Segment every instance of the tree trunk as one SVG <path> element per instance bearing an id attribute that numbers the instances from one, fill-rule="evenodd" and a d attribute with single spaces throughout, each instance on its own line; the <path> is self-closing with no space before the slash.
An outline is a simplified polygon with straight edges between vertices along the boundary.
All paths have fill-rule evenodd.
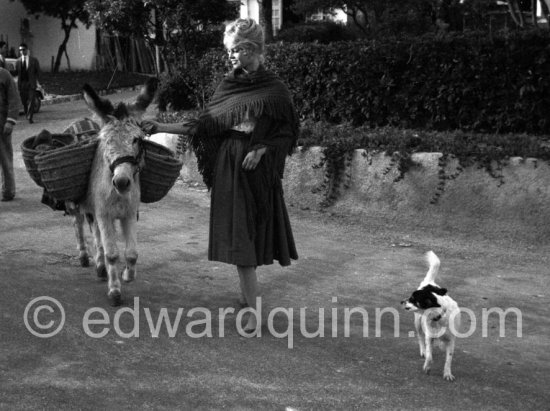
<path id="1" fill-rule="evenodd" d="M 71 30 L 74 23 L 74 21 L 71 22 L 71 24 L 66 24 L 65 21 L 62 21 L 62 28 L 65 34 L 65 36 L 60 46 L 59 46 L 56 58 L 53 69 L 53 73 L 58 73 L 63 55 L 66 54 L 66 46 L 68 42 L 70 35 Z M 70 69 L 70 62 L 67 55 L 67 60 L 69 71 Z"/>
<path id="2" fill-rule="evenodd" d="M 514 22 L 518 27 L 523 28 L 524 26 L 524 22 L 522 13 L 517 0 L 510 0 L 506 3 L 508 4 L 509 12 Z"/>
<path id="3" fill-rule="evenodd" d="M 69 71 L 71 71 L 70 59 L 66 49 L 66 46 L 64 52 L 67 62 L 68 70 Z"/>
<path id="4" fill-rule="evenodd" d="M 273 5 L 272 0 L 262 0 L 258 1 L 259 7 L 259 17 L 260 23 L 264 28 L 265 42 L 273 42 L 273 26 L 272 19 Z"/>

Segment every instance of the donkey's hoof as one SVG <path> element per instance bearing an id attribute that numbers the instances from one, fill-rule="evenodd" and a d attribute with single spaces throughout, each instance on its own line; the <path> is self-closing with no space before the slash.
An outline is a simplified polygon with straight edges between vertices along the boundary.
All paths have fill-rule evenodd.
<path id="1" fill-rule="evenodd" d="M 96 273 L 98 278 L 102 281 L 106 281 L 108 277 L 108 275 L 107 270 L 105 265 L 99 265 L 101 266 L 96 266 Z"/>
<path id="2" fill-rule="evenodd" d="M 88 255 L 82 255 L 79 257 L 80 263 L 80 265 L 83 267 L 89 267 L 90 264 L 89 257 Z"/>
<path id="3" fill-rule="evenodd" d="M 108 296 L 109 302 L 111 306 L 120 306 L 122 302 L 121 290 L 112 290 L 108 292 Z"/>

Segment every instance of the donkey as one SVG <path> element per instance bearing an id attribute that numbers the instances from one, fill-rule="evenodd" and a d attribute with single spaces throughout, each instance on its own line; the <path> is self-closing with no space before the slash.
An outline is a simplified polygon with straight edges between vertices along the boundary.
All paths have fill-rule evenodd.
<path id="1" fill-rule="evenodd" d="M 132 104 L 119 103 L 116 107 L 107 99 L 99 97 L 95 91 L 87 84 L 83 87 L 84 98 L 88 106 L 99 117 L 101 129 L 98 136 L 99 142 L 93 163 L 86 197 L 78 205 L 80 215 L 75 218 L 76 232 L 81 261 L 88 259 L 82 227 L 84 219 L 80 216 L 84 215 L 90 224 L 96 250 L 95 261 L 96 272 L 99 278 L 108 281 L 108 297 L 112 306 L 121 305 L 122 299 L 120 275 L 116 265 L 120 258 L 116 242 L 115 220 L 119 220 L 125 244 L 125 268 L 122 274 L 122 281 L 129 282 L 135 279 L 138 254 L 136 249 L 137 243 L 136 230 L 140 200 L 140 190 L 139 173 L 143 158 L 141 141 L 145 135 L 139 125 L 141 117 L 153 99 L 157 88 L 157 79 L 149 79 L 136 99 Z"/>

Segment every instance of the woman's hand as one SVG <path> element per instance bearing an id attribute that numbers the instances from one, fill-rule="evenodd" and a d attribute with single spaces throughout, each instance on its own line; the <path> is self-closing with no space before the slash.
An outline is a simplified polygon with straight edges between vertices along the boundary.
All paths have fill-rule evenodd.
<path id="1" fill-rule="evenodd" d="M 260 161 L 266 150 L 266 147 L 265 147 L 250 151 L 246 156 L 242 164 L 243 169 L 248 170 L 254 170 L 257 166 Z"/>
<path id="2" fill-rule="evenodd" d="M 158 122 L 151 120 L 145 120 L 141 122 L 141 127 L 145 133 L 150 134 L 154 134 L 158 132 L 160 124 Z"/>
<path id="3" fill-rule="evenodd" d="M 8 136 L 8 135 L 12 134 L 13 128 L 13 123 L 9 122 L 11 121 L 6 121 L 4 127 L 3 131 L 4 135 Z"/>

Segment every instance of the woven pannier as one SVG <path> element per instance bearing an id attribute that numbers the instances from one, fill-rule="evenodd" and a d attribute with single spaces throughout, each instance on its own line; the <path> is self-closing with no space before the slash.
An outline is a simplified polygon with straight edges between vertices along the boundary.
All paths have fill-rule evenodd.
<path id="1" fill-rule="evenodd" d="M 175 183 L 180 174 L 181 169 L 183 165 L 183 161 L 175 157 L 173 152 L 164 146 L 148 140 L 143 140 L 144 160 L 144 166 L 140 173 L 141 198 L 141 202 L 146 203 L 152 203 L 163 199 Z"/>
<path id="2" fill-rule="evenodd" d="M 21 149 L 24 163 L 27 171 L 34 182 L 40 187 L 44 187 L 35 160 L 35 156 L 45 151 L 40 147 L 43 145 L 37 145 L 37 140 L 35 136 L 25 139 L 21 145 Z M 53 134 L 51 137 L 51 143 L 48 144 L 47 150 L 52 150 L 61 147 L 69 145 L 75 142 L 75 137 L 70 134 Z"/>
<path id="3" fill-rule="evenodd" d="M 35 159 L 42 182 L 49 195 L 59 201 L 78 201 L 86 195 L 93 162 L 99 141 L 96 139 L 90 139 L 37 155 Z"/>

